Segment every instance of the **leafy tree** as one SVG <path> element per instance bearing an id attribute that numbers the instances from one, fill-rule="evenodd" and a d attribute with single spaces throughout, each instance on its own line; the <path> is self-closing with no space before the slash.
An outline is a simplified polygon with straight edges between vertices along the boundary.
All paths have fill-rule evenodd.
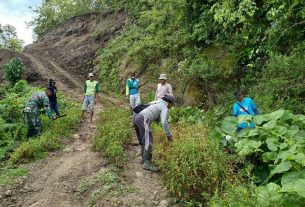
<path id="1" fill-rule="evenodd" d="M 5 71 L 5 77 L 11 84 L 13 86 L 20 80 L 24 72 L 25 66 L 20 58 L 13 58 L 7 63 L 3 66 Z"/>
<path id="2" fill-rule="evenodd" d="M 21 52 L 24 42 L 21 40 L 17 38 L 16 28 L 13 26 L 8 24 L 3 26 L 0 23 L 0 48 L 5 48 L 10 49 L 17 52 Z"/>
<path id="3" fill-rule="evenodd" d="M 72 17 L 91 12 L 103 10 L 107 8 L 106 4 L 104 0 L 48 0 L 43 2 L 41 6 L 33 9 L 33 11 L 38 15 L 30 23 L 29 21 L 29 26 L 34 26 L 34 32 L 38 38 L 42 36 L 47 32 L 54 28 L 57 25 Z"/>

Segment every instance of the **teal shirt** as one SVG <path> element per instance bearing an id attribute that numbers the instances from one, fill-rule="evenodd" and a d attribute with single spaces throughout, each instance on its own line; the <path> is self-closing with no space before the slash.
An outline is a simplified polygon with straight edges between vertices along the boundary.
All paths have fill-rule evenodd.
<path id="1" fill-rule="evenodd" d="M 127 84 L 129 91 L 129 95 L 134 95 L 139 93 L 138 89 L 139 87 L 139 80 L 137 79 L 132 80 L 134 79 L 129 79 L 127 80 Z"/>
<path id="2" fill-rule="evenodd" d="M 242 128 L 246 128 L 248 127 L 252 128 L 254 127 L 254 123 L 251 121 L 253 116 L 256 114 L 258 114 L 258 111 L 256 106 L 254 102 L 251 98 L 243 98 L 245 99 L 241 102 L 238 101 L 239 104 L 247 110 L 250 114 L 249 114 L 236 103 L 233 106 L 233 116 L 237 117 L 238 119 L 238 127 Z"/>

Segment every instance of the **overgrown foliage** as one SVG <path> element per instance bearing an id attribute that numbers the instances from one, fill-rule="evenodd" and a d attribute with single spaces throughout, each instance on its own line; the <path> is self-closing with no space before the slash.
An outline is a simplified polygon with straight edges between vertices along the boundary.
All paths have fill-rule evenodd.
<path id="1" fill-rule="evenodd" d="M 115 0 L 111 1 L 101 0 L 97 1 L 87 0 L 66 0 L 62 1 L 53 0 L 44 2 L 42 6 L 36 9 L 38 17 L 32 21 L 36 35 L 41 36 L 60 23 L 73 16 L 94 11 L 118 10 L 123 9 L 129 12 L 131 21 L 121 35 L 111 41 L 100 53 L 99 60 L 102 71 L 101 75 L 103 83 L 106 89 L 118 92 L 123 83 L 119 77 L 119 69 L 123 62 L 134 64 L 134 68 L 141 74 L 145 73 L 155 79 L 160 72 L 167 72 L 181 84 L 172 83 L 176 86 L 176 96 L 182 96 L 186 85 L 191 82 L 195 82 L 202 95 L 202 105 L 208 109 L 228 101 L 228 97 L 237 87 L 251 92 L 251 95 L 260 98 L 257 103 L 262 104 L 264 111 L 269 111 L 269 107 L 278 107 L 285 102 L 288 107 L 296 113 L 304 113 L 300 103 L 304 102 L 304 82 L 298 81 L 304 79 L 304 69 L 303 64 L 295 64 L 299 60 L 304 60 L 303 54 L 304 46 L 305 3 L 300 0 L 292 1 L 273 1 L 239 0 L 208 1 L 204 2 L 197 0 L 145 0 L 141 1 L 133 0 L 123 1 Z M 275 79 L 271 85 L 266 82 L 275 74 Z M 285 91 L 277 90 L 284 87 Z"/>
<path id="2" fill-rule="evenodd" d="M 21 58 L 13 58 L 7 62 L 3 67 L 4 69 L 6 81 L 7 79 L 11 84 L 13 86 L 21 79 L 25 69 L 25 66 L 22 61 Z"/>
<path id="3" fill-rule="evenodd" d="M 304 188 L 303 181 L 304 183 L 305 162 L 305 146 L 304 142 L 305 132 L 305 115 L 296 115 L 284 110 L 279 110 L 268 114 L 255 116 L 253 120 L 256 125 L 255 129 L 243 130 L 239 133 L 236 133 L 236 119 L 232 117 L 226 118 L 223 122 L 222 127 L 218 130 L 225 136 L 233 150 L 240 156 L 244 158 L 247 166 L 245 167 L 250 173 L 256 183 L 264 185 L 268 183 L 266 186 L 259 187 L 260 193 L 265 193 L 262 191 L 268 191 L 272 189 L 274 196 L 277 196 L 277 202 L 285 203 L 289 203 L 293 202 L 293 206 L 301 206 L 305 201 Z"/>
<path id="4" fill-rule="evenodd" d="M 238 185 L 242 180 L 234 171 L 234 156 L 227 156 L 220 147 L 218 140 L 209 138 L 208 130 L 205 124 L 201 120 L 189 122 L 187 118 L 186 121 L 180 121 L 175 123 L 171 122 L 174 138 L 174 142 L 168 142 L 161 127 L 155 125 L 153 128 L 155 140 L 155 148 L 154 153 L 156 162 L 159 164 L 164 174 L 164 181 L 171 192 L 188 204 L 188 206 L 204 206 L 209 202 L 211 198 L 218 197 L 232 190 L 232 186 Z M 246 190 L 247 197 L 243 201 L 250 200 L 251 194 Z M 238 204 L 236 200 L 233 204 Z M 198 115 L 203 113 L 199 111 Z"/>
<path id="5" fill-rule="evenodd" d="M 187 85 L 194 84 L 202 97 L 201 106 L 204 110 L 194 108 L 174 109 L 172 113 L 171 124 L 175 124 L 173 143 L 167 143 L 160 128 L 155 127 L 156 137 L 156 157 L 165 173 L 165 181 L 171 191 L 191 205 L 227 206 L 300 206 L 304 200 L 303 143 L 299 137 L 304 137 L 304 128 L 302 115 L 294 115 L 286 111 L 278 111 L 255 118 L 257 126 L 254 130 L 245 130 L 237 136 L 235 132 L 235 121 L 229 122 L 230 126 L 221 129 L 237 141 L 233 147 L 239 154 L 226 155 L 219 147 L 219 134 L 207 132 L 207 128 L 215 126 L 224 115 L 229 113 L 233 100 L 232 95 L 235 88 L 242 88 L 252 96 L 261 112 L 271 112 L 283 107 L 297 114 L 304 113 L 305 85 L 304 62 L 305 2 L 301 0 L 288 1 L 228 0 L 217 1 L 183 0 L 131 0 L 125 1 L 114 0 L 110 1 L 95 1 L 104 8 L 117 10 L 125 9 L 131 17 L 123 32 L 99 52 L 98 61 L 100 65 L 102 83 L 106 90 L 120 92 L 124 82 L 120 76 L 124 65 L 132 65 L 134 70 L 147 76 L 149 81 L 156 80 L 160 72 L 167 72 L 175 89 L 174 94 L 181 99 Z M 129 120 L 125 119 L 123 124 L 116 120 L 116 113 L 120 114 L 120 118 L 128 117 L 127 113 L 107 112 L 99 135 L 94 142 L 95 148 L 104 152 L 115 161 L 122 160 L 125 136 L 122 132 L 128 124 Z M 36 34 L 40 36 L 62 21 L 73 14 L 60 9 L 54 17 L 61 17 L 54 20 L 51 8 L 47 15 L 40 10 L 36 10 L 41 16 L 34 21 Z M 262 185 L 258 187 L 254 186 L 255 182 Z M 241 181 L 240 176 L 246 179 Z"/>
<path id="6" fill-rule="evenodd" d="M 61 148 L 62 144 L 61 139 L 72 134 L 80 118 L 79 108 L 78 104 L 71 102 L 61 94 L 59 96 L 59 106 L 62 113 L 66 113 L 68 116 L 64 118 L 53 121 L 42 115 L 43 123 L 41 136 L 39 138 L 28 140 L 26 136 L 27 128 L 23 120 L 23 116 L 22 112 L 24 108 L 24 105 L 34 91 L 44 90 L 43 89 L 35 88 L 28 85 L 25 81 L 21 80 L 12 88 L 7 86 L 0 86 L 6 89 L 5 93 L 0 101 L 0 137 L 1 135 L 0 144 L 0 160 L 4 162 L 8 160 L 10 163 L 25 162 L 43 157 L 50 151 Z"/>
<path id="7" fill-rule="evenodd" d="M 305 113 L 301 107 L 304 100 L 304 82 L 300 82 L 304 77 L 304 67 L 296 61 L 305 59 L 301 52 L 304 47 L 304 5 L 304 1 L 284 2 L 244 0 L 234 1 L 229 0 L 201 2 L 197 0 L 185 1 L 181 0 L 169 1 L 111 1 L 114 8 L 122 7 L 130 11 L 137 23 L 131 26 L 102 50 L 100 56 L 103 80 L 108 89 L 115 90 L 121 83 L 118 77 L 118 69 L 122 62 L 134 63 L 140 74 L 147 73 L 155 79 L 159 73 L 166 71 L 179 82 L 176 88 L 176 95 L 181 97 L 185 87 L 189 82 L 195 82 L 202 95 L 202 105 L 208 109 L 217 105 L 221 105 L 229 100 L 228 98 L 236 88 L 242 88 L 260 99 L 256 102 L 261 104 L 264 111 L 270 111 L 268 107 L 278 107 L 289 99 L 286 105 L 296 113 Z M 275 76 L 272 85 L 267 82 Z M 264 101 L 268 101 L 268 106 Z"/>

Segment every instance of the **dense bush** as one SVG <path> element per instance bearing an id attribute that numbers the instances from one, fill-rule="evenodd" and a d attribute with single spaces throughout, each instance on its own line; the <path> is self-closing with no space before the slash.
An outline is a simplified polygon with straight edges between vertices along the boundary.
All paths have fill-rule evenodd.
<path id="1" fill-rule="evenodd" d="M 219 131 L 225 136 L 233 150 L 245 159 L 254 181 L 260 184 L 264 184 L 269 183 L 270 185 L 260 187 L 263 191 L 271 187 L 275 188 L 280 200 L 291 199 L 291 197 L 295 199 L 295 206 L 302 206 L 301 203 L 304 203 L 305 199 L 304 191 L 305 191 L 303 183 L 304 182 L 305 162 L 305 144 L 304 140 L 305 134 L 305 115 L 296 115 L 284 110 L 279 110 L 268 114 L 255 116 L 253 120 L 256 125 L 255 129 L 243 129 L 240 133 L 236 134 L 236 119 L 230 117 L 225 119 Z"/>
<path id="2" fill-rule="evenodd" d="M 3 66 L 5 73 L 5 78 L 10 82 L 13 87 L 15 83 L 16 83 L 21 79 L 24 72 L 25 66 L 20 58 L 14 58 L 10 60 L 8 60 L 10 61 Z"/>
<path id="3" fill-rule="evenodd" d="M 174 142 L 170 143 L 166 140 L 164 133 L 159 127 L 154 127 L 155 147 L 155 158 L 159 164 L 165 176 L 164 182 L 168 185 L 170 191 L 185 201 L 191 201 L 194 203 L 206 203 L 214 194 L 221 194 L 225 192 L 228 186 L 238 181 L 238 177 L 233 172 L 232 161 L 219 148 L 218 142 L 208 138 L 207 131 L 204 125 L 200 124 L 182 124 L 173 130 L 174 134 Z"/>

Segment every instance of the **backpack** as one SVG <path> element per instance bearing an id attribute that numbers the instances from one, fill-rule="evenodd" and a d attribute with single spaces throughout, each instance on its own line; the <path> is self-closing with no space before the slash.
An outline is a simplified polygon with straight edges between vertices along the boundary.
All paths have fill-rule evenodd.
<path id="1" fill-rule="evenodd" d="M 141 112 L 143 110 L 149 106 L 151 105 L 148 104 L 141 104 L 137 106 L 133 108 L 132 107 L 132 111 L 137 114 Z"/>

